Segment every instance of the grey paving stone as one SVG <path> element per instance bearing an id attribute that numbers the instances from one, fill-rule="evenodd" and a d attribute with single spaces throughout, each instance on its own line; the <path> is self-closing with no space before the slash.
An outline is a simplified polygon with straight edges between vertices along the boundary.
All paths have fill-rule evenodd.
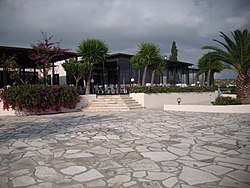
<path id="1" fill-rule="evenodd" d="M 55 169 L 43 166 L 39 166 L 35 168 L 35 176 L 40 179 L 44 181 L 60 182 L 60 181 L 64 180 L 65 176 L 61 174 L 56 171 L 55 170 Z"/>
<path id="2" fill-rule="evenodd" d="M 57 164 L 56 163 L 55 168 L 60 169 L 65 168 L 71 166 L 75 166 L 76 164 L 77 163 L 69 162 L 61 162 Z"/>
<path id="3" fill-rule="evenodd" d="M 155 181 L 152 181 L 148 182 L 142 182 L 142 187 L 153 188 L 162 188 L 161 184 L 159 182 Z"/>
<path id="4" fill-rule="evenodd" d="M 64 154 L 63 156 L 68 159 L 81 158 L 93 157 L 93 155 L 89 153 L 83 151 L 83 152 L 72 154 Z"/>
<path id="5" fill-rule="evenodd" d="M 156 171 L 160 171 L 160 167 L 153 161 L 149 159 L 141 159 L 143 160 L 136 161 L 129 164 L 127 165 L 130 166 L 133 170 L 137 171 L 146 170 Z"/>
<path id="6" fill-rule="evenodd" d="M 181 163 L 182 163 L 187 166 L 192 167 L 201 167 L 211 165 L 211 163 L 208 163 L 197 161 L 181 160 L 176 160 Z"/>
<path id="7" fill-rule="evenodd" d="M 163 172 L 154 172 L 148 171 L 147 173 L 148 175 L 144 178 L 152 180 L 163 180 L 170 177 L 175 176 L 175 174 Z"/>
<path id="8" fill-rule="evenodd" d="M 232 168 L 229 168 L 217 165 L 211 165 L 209 166 L 208 166 L 200 168 L 200 169 L 211 173 L 216 175 L 220 175 L 219 176 L 227 173 L 233 170 Z"/>
<path id="9" fill-rule="evenodd" d="M 41 155 L 36 151 L 27 151 L 23 157 L 31 157 Z"/>
<path id="10" fill-rule="evenodd" d="M 180 179 L 186 182 L 190 185 L 203 184 L 208 182 L 212 182 L 219 181 L 220 179 L 213 175 L 209 173 L 203 171 L 188 167 L 184 166 L 181 173 L 179 177 Z"/>
<path id="11" fill-rule="evenodd" d="M 20 169 L 24 169 L 26 168 L 30 169 L 34 169 L 34 168 L 37 164 L 38 163 L 34 162 L 35 161 L 29 158 L 21 158 L 21 159 L 15 162 L 10 164 L 10 166 L 11 168 L 16 170 Z"/>
<path id="12" fill-rule="evenodd" d="M 62 156 L 64 154 L 65 150 L 61 149 L 59 150 L 53 151 L 54 157 L 54 158 L 58 158 Z"/>
<path id="13" fill-rule="evenodd" d="M 87 170 L 86 167 L 82 166 L 71 166 L 60 170 L 61 172 L 67 175 L 73 175 L 78 174 Z"/>
<path id="14" fill-rule="evenodd" d="M 130 173 L 129 173 L 122 175 L 118 175 L 111 178 L 107 180 L 107 183 L 111 186 L 114 184 L 118 185 L 122 184 L 126 182 L 129 182 L 131 180 Z"/>
<path id="15" fill-rule="evenodd" d="M 201 146 L 204 148 L 210 150 L 214 152 L 220 153 L 228 150 L 226 149 L 221 147 L 211 146 Z"/>
<path id="16" fill-rule="evenodd" d="M 105 148 L 101 146 L 95 146 L 94 148 L 87 150 L 86 151 L 90 153 L 99 154 L 108 154 L 110 150 L 110 149 Z"/>
<path id="17" fill-rule="evenodd" d="M 124 153 L 130 152 L 134 151 L 134 149 L 129 147 L 124 147 L 126 148 L 122 147 L 120 148 L 115 148 L 115 149 L 120 151 Z"/>
<path id="18" fill-rule="evenodd" d="M 78 149 L 69 149 L 68 151 L 67 149 L 65 153 L 68 154 L 73 154 L 78 153 L 82 150 Z"/>
<path id="19" fill-rule="evenodd" d="M 169 152 L 141 152 L 141 155 L 145 156 L 144 157 L 152 159 L 154 161 L 165 161 L 174 160 L 178 158 L 178 156 L 173 154 Z"/>
<path id="20" fill-rule="evenodd" d="M 238 165 L 250 165 L 250 160 L 246 159 L 239 158 L 227 157 L 216 157 L 215 160 L 216 161 L 230 163 Z"/>
<path id="21" fill-rule="evenodd" d="M 72 185 L 64 186 L 61 188 L 83 188 L 85 187 L 81 184 L 76 184 Z"/>
<path id="22" fill-rule="evenodd" d="M 37 151 L 39 152 L 39 153 L 43 155 L 53 155 L 53 153 L 48 149 L 41 149 Z"/>
<path id="23" fill-rule="evenodd" d="M 115 161 L 111 160 L 106 160 L 108 161 L 101 162 L 99 166 L 98 165 L 98 169 L 106 169 L 119 168 L 124 167 L 122 165 Z"/>
<path id="24" fill-rule="evenodd" d="M 168 151 L 169 151 L 179 156 L 186 156 L 189 152 L 189 150 L 183 149 L 178 148 L 170 146 L 171 147 L 167 147 Z"/>
<path id="25" fill-rule="evenodd" d="M 0 187 L 3 188 L 8 188 L 8 178 L 6 177 L 0 177 Z"/>
<path id="26" fill-rule="evenodd" d="M 242 165 L 233 164 L 229 163 L 222 162 L 218 162 L 219 165 L 222 166 L 223 166 L 236 169 L 241 170 L 243 170 L 247 168 Z"/>
<path id="27" fill-rule="evenodd" d="M 17 142 L 13 142 L 15 143 L 11 146 L 16 147 L 18 148 L 19 147 L 29 147 L 27 144 L 21 141 L 15 141 Z"/>
<path id="28" fill-rule="evenodd" d="M 248 172 L 238 170 L 233 172 L 226 174 L 232 178 L 241 182 L 250 182 L 250 173 Z"/>
<path id="29" fill-rule="evenodd" d="M 53 184 L 50 182 L 43 182 L 45 183 L 41 183 L 34 185 L 26 187 L 28 188 L 53 188 Z"/>
<path id="30" fill-rule="evenodd" d="M 88 171 L 79 175 L 73 176 L 75 177 L 71 178 L 77 181 L 82 182 L 90 181 L 96 179 L 103 178 L 104 176 L 98 171 L 94 169 L 92 169 Z"/>
<path id="31" fill-rule="evenodd" d="M 134 172 L 133 173 L 133 177 L 141 178 L 146 176 L 146 172 L 144 171 L 136 171 Z"/>
<path id="32" fill-rule="evenodd" d="M 219 182 L 219 186 L 231 187 L 242 188 L 249 188 L 249 185 L 248 185 L 244 183 L 242 183 L 228 177 L 224 177 L 220 183 Z"/>
<path id="33" fill-rule="evenodd" d="M 167 112 L 157 109 L 147 109 L 142 111 L 106 113 L 94 112 L 81 112 L 43 116 L 9 117 L 3 119 L 6 129 L 0 131 L 1 144 L 0 149 L 0 181 L 12 186 L 11 181 L 19 177 L 26 176 L 33 178 L 36 183 L 24 187 L 34 188 L 67 187 L 127 187 L 131 188 L 146 187 L 162 187 L 185 188 L 202 187 L 207 188 L 230 187 L 244 187 L 249 186 L 250 182 L 244 182 L 250 170 L 250 141 L 249 136 L 250 128 L 246 122 L 250 122 L 250 115 L 196 113 L 186 112 Z M 86 167 L 86 171 L 74 170 L 74 166 Z M 52 152 L 47 155 L 41 154 L 38 150 L 43 151 L 44 149 Z M 38 173 L 41 167 L 45 168 L 42 172 Z M 28 131 L 21 133 L 23 129 L 33 131 Z"/>
<path id="34" fill-rule="evenodd" d="M 170 177 L 172 178 L 169 178 L 165 180 L 162 182 L 164 186 L 169 187 L 173 187 L 178 181 L 179 180 L 175 177 Z"/>
<path id="35" fill-rule="evenodd" d="M 22 170 L 11 171 L 10 174 L 11 176 L 15 177 L 24 175 L 29 173 L 31 172 L 27 169 L 20 169 Z"/>
<path id="36" fill-rule="evenodd" d="M 136 185 L 138 183 L 135 181 L 129 181 L 131 182 L 124 183 L 123 186 L 126 187 L 130 187 Z"/>
<path id="37" fill-rule="evenodd" d="M 31 141 L 33 142 L 28 142 L 28 145 L 35 147 L 41 147 L 48 144 L 43 142 L 37 141 Z"/>
<path id="38" fill-rule="evenodd" d="M 5 148 L 7 149 L 0 149 L 0 155 L 6 155 L 11 153 L 9 152 L 11 152 L 15 149 L 11 149 Z"/>
<path id="39" fill-rule="evenodd" d="M 204 160 L 211 159 L 214 157 L 212 156 L 204 155 L 197 153 L 191 153 L 190 156 L 195 159 L 198 160 Z"/>
<path id="40" fill-rule="evenodd" d="M 12 181 L 14 187 L 28 186 L 31 185 L 35 184 L 37 182 L 34 180 L 35 179 L 29 176 L 19 176 L 21 177 L 14 178 Z"/>
<path id="41" fill-rule="evenodd" d="M 101 179 L 94 179 L 96 180 L 86 182 L 87 187 L 94 187 L 92 188 L 101 187 L 105 187 L 106 186 L 106 182 Z"/>

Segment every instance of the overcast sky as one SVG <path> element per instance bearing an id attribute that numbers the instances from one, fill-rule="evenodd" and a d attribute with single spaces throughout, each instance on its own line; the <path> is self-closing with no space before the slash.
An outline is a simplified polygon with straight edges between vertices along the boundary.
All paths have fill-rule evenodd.
<path id="1" fill-rule="evenodd" d="M 77 45 L 83 40 L 89 38 L 95 38 L 103 40 L 107 43 L 111 52 L 124 52 L 134 54 L 138 49 L 137 44 L 143 41 L 157 44 L 161 49 L 161 53 L 169 57 L 172 41 L 176 41 L 178 50 L 178 59 L 184 61 L 196 64 L 198 60 L 205 51 L 200 48 L 205 45 L 216 45 L 211 39 L 220 39 L 219 34 L 220 31 L 230 35 L 230 32 L 239 29 L 246 29 L 250 30 L 250 0 L 0 0 L 0 45 L 16 46 L 21 47 L 30 47 L 30 43 L 35 43 L 42 38 L 40 30 L 46 31 L 48 35 L 54 35 L 54 40 L 59 42 L 62 38 L 61 47 L 70 49 L 76 52 Z"/>

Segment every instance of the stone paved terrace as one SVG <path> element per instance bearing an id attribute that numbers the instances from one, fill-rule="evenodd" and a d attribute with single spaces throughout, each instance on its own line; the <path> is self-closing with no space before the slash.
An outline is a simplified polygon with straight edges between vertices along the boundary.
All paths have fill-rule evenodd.
<path id="1" fill-rule="evenodd" d="M 39 116 L 19 117 L 0 117 L 0 187 L 58 188 L 117 187 L 128 187 L 132 188 L 141 187 L 155 188 L 166 187 L 186 188 L 201 187 L 209 188 L 222 187 L 236 187 L 245 188 L 250 187 L 250 114 L 224 114 L 181 112 L 169 112 L 158 109 L 124 112 L 99 112 L 93 113 L 81 112 Z"/>

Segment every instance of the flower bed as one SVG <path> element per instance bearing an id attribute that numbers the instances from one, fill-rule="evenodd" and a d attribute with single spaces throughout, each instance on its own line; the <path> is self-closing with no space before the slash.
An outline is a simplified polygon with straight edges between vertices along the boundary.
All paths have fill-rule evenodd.
<path id="1" fill-rule="evenodd" d="M 61 86 L 55 85 L 57 86 L 34 85 L 22 85 L 18 86 L 14 86 L 6 89 L 1 93 L 0 98 L 3 103 L 3 109 L 8 110 L 11 108 L 15 110 L 21 111 L 25 111 L 31 113 L 40 113 L 43 111 L 58 111 L 61 109 L 71 109 L 75 108 L 80 99 L 76 87 L 72 87 L 64 85 L 65 86 Z"/>

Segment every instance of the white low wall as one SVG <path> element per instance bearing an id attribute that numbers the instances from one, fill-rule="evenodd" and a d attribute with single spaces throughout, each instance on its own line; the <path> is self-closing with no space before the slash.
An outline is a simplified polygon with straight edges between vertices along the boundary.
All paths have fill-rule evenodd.
<path id="1" fill-rule="evenodd" d="M 185 104 L 186 105 L 190 104 L 205 105 L 211 105 L 211 102 L 214 101 L 217 96 L 217 92 L 203 92 L 199 93 L 195 92 L 186 93 L 161 93 L 153 94 L 135 93 L 131 93 L 130 96 L 131 97 L 144 107 L 148 108 L 161 107 L 166 104 L 171 105 L 176 105 L 177 103 L 177 98 L 181 98 L 181 104 Z"/>
<path id="2" fill-rule="evenodd" d="M 96 95 L 82 95 L 79 97 L 81 97 L 80 101 L 77 105 L 76 108 L 72 109 L 62 109 L 58 112 L 72 112 L 80 110 L 85 107 L 89 105 L 92 101 L 96 99 Z M 11 109 L 7 110 L 3 110 L 3 102 L 0 102 L 0 116 L 7 116 L 24 115 L 31 115 L 33 114 L 18 111 Z M 48 111 L 44 112 L 41 112 L 41 114 L 43 114 L 58 113 L 55 111 Z"/>
<path id="3" fill-rule="evenodd" d="M 250 105 L 233 105 L 217 106 L 195 105 L 164 105 L 164 110 L 167 111 L 183 111 L 196 112 L 200 112 L 217 113 L 250 113 Z"/>

